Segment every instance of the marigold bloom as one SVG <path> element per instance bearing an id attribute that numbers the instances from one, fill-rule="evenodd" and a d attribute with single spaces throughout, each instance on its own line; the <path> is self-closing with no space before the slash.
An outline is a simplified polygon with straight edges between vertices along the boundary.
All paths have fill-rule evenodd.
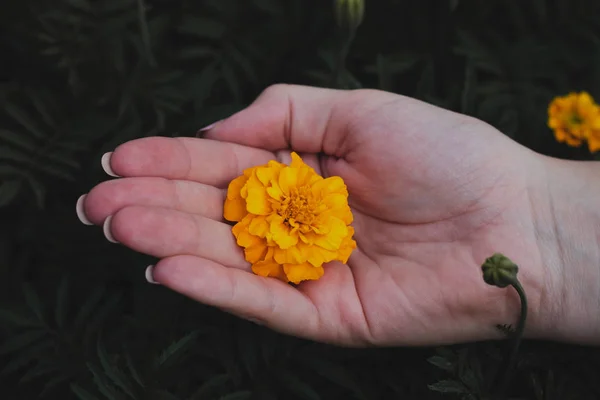
<path id="1" fill-rule="evenodd" d="M 347 201 L 348 193 L 345 183 L 340 177 L 322 178 L 296 154 L 292 153 L 292 163 L 288 166 L 273 160 L 265 165 L 249 168 L 230 183 L 224 206 L 224 218 L 237 223 L 232 229 L 238 245 L 244 248 L 245 258 L 250 263 L 255 274 L 266 277 L 274 277 L 286 282 L 298 283 L 305 280 L 317 280 L 324 274 L 323 264 L 336 260 L 346 263 L 356 243 L 353 239 L 354 230 L 352 226 L 353 216 Z"/>
<path id="2" fill-rule="evenodd" d="M 591 96 L 586 92 L 570 93 L 566 96 L 562 97 L 556 97 L 550 104 L 548 108 L 548 126 L 554 130 L 555 138 L 559 141 L 574 147 L 579 147 L 586 141 L 591 152 L 596 151 L 600 149 L 600 107 L 596 104 Z"/>

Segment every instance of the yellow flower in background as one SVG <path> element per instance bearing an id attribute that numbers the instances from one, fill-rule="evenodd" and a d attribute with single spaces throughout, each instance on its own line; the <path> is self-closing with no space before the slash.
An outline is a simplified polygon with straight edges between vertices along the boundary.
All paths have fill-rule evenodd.
<path id="1" fill-rule="evenodd" d="M 323 264 L 335 260 L 346 263 L 357 242 L 353 240 L 354 229 L 350 225 L 354 219 L 347 201 L 348 195 L 347 187 L 340 177 L 322 178 L 296 154 L 292 153 L 292 163 L 288 166 L 273 160 L 265 165 L 246 169 L 243 174 L 230 183 L 224 206 L 224 218 L 237 223 L 232 230 L 238 245 L 244 248 L 245 258 L 250 263 L 255 274 L 266 277 L 274 277 L 286 282 L 298 283 L 302 281 L 319 279 L 324 273 Z"/>
<path id="2" fill-rule="evenodd" d="M 586 141 L 592 153 L 600 149 L 600 107 L 596 104 L 591 96 L 586 92 L 579 93 L 570 93 L 563 97 L 556 97 L 550 104 L 548 108 L 548 125 L 554 132 L 557 141 L 567 144 L 574 147 L 579 147 Z"/>

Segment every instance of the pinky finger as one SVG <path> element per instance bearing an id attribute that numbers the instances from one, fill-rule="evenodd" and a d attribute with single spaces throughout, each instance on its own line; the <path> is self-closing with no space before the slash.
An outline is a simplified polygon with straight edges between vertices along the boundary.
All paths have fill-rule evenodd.
<path id="1" fill-rule="evenodd" d="M 265 278 L 237 268 L 229 268 L 207 259 L 189 255 L 179 255 L 162 259 L 147 271 L 147 279 L 153 283 L 158 283 L 201 303 L 216 307 L 239 317 L 254 321 L 285 334 L 314 339 L 318 337 L 319 315 L 314 303 L 303 294 L 291 286 L 273 278 Z"/>

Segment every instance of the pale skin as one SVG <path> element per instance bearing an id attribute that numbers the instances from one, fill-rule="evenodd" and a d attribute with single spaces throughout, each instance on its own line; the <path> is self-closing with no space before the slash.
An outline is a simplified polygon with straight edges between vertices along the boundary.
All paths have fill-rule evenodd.
<path id="1" fill-rule="evenodd" d="M 99 184 L 78 202 L 78 214 L 85 223 L 103 225 L 108 239 L 161 260 L 148 271 L 154 281 L 191 298 L 287 334 L 343 346 L 411 346 L 445 344 L 504 338 L 495 324 L 515 324 L 519 315 L 519 300 L 513 288 L 501 289 L 484 284 L 480 265 L 495 252 L 501 252 L 520 265 L 518 277 L 527 293 L 530 311 L 524 336 L 593 345 L 600 344 L 600 187 L 600 168 L 597 163 L 557 160 L 529 151 L 484 122 L 398 95 L 373 90 L 341 91 L 279 84 L 267 89 L 251 106 L 206 130 L 204 138 L 145 138 L 124 143 L 103 159 L 106 171 L 119 177 Z M 358 246 L 346 265 L 336 262 L 325 265 L 325 274 L 319 281 L 307 281 L 295 286 L 253 274 L 222 215 L 226 186 L 245 169 L 276 159 L 287 164 L 292 150 L 297 152 L 323 176 L 342 176 L 348 187 Z"/>

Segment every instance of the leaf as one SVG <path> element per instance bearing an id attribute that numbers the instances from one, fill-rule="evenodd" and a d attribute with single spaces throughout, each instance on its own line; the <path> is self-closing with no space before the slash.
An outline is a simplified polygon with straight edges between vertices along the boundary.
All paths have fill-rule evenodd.
<path id="1" fill-rule="evenodd" d="M 21 149 L 33 153 L 38 150 L 38 146 L 34 139 L 26 135 L 17 133 L 4 129 L 0 129 L 0 139 L 8 143 L 21 148 Z"/>
<path id="2" fill-rule="evenodd" d="M 227 26 L 218 21 L 211 19 L 194 16 L 186 16 L 179 27 L 180 32 L 197 36 L 201 38 L 214 39 L 221 39 L 227 29 Z"/>
<path id="3" fill-rule="evenodd" d="M 465 394 L 469 393 L 468 389 L 461 383 L 457 381 L 451 380 L 443 380 L 433 384 L 427 385 L 430 390 L 442 393 L 456 393 Z"/>
<path id="4" fill-rule="evenodd" d="M 548 15 L 546 1 L 548 0 L 534 0 L 533 3 L 536 14 L 540 23 L 546 23 Z"/>
<path id="5" fill-rule="evenodd" d="M 6 206 L 12 203 L 13 200 L 17 197 L 21 190 L 22 186 L 22 181 L 17 179 L 13 179 L 9 180 L 5 180 L 0 183 L 0 207 Z"/>
<path id="6" fill-rule="evenodd" d="M 71 383 L 70 387 L 73 393 L 81 400 L 100 400 L 99 398 L 93 395 L 85 389 L 80 386 L 76 383 Z"/>
<path id="7" fill-rule="evenodd" d="M 106 378 L 95 365 L 90 362 L 86 363 L 88 370 L 92 373 L 94 382 L 101 393 L 108 399 L 113 399 L 117 398 L 116 393 L 114 386 L 110 384 Z"/>
<path id="8" fill-rule="evenodd" d="M 97 286 L 87 298 L 85 302 L 79 310 L 74 320 L 73 326 L 77 329 L 81 329 L 94 309 L 101 301 L 105 293 L 105 288 L 101 286 Z"/>
<path id="9" fill-rule="evenodd" d="M 36 200 L 37 205 L 40 209 L 44 208 L 46 192 L 45 186 L 31 174 L 26 174 L 26 179 L 29 185 L 32 190 Z"/>
<path id="10" fill-rule="evenodd" d="M 283 386 L 293 393 L 299 398 L 307 400 L 320 400 L 321 398 L 317 392 L 301 380 L 295 375 L 285 370 L 279 370 L 277 374 Z"/>
<path id="11" fill-rule="evenodd" d="M 437 367 L 446 371 L 453 372 L 454 372 L 455 368 L 453 363 L 449 361 L 445 358 L 441 356 L 433 356 L 426 360 L 433 365 Z"/>
<path id="12" fill-rule="evenodd" d="M 32 123 L 33 119 L 24 111 L 15 105 L 9 103 L 5 103 L 3 108 L 6 113 L 10 115 L 13 119 L 19 123 L 24 127 L 34 136 L 39 139 L 43 139 L 46 135 L 41 131 Z"/>
<path id="13" fill-rule="evenodd" d="M 218 388 L 222 386 L 229 381 L 229 374 L 222 374 L 211 378 L 202 385 L 190 398 L 190 400 L 202 400 L 209 397 L 213 395 L 213 391 Z"/>
<path id="14" fill-rule="evenodd" d="M 111 295 L 106 302 L 100 304 L 100 305 L 94 314 L 89 318 L 85 327 L 85 334 L 83 340 L 86 346 L 92 345 L 93 336 L 104 321 L 109 315 L 118 305 L 122 298 L 122 293 L 119 292 Z"/>
<path id="15" fill-rule="evenodd" d="M 29 316 L 24 316 L 13 311 L 0 309 L 0 320 L 8 324 L 11 324 L 17 327 L 41 327 L 42 325 L 37 321 L 33 319 Z"/>
<path id="16" fill-rule="evenodd" d="M 240 68 L 245 73 L 251 83 L 258 84 L 259 80 L 255 70 L 254 65 L 250 62 L 248 58 L 241 53 L 238 49 L 232 46 L 228 49 L 228 54 L 231 58 Z"/>
<path id="17" fill-rule="evenodd" d="M 233 95 L 236 102 L 241 102 L 242 94 L 238 80 L 234 70 L 228 63 L 222 63 L 222 69 L 223 77 L 225 81 L 228 85 L 230 90 Z"/>
<path id="18" fill-rule="evenodd" d="M 475 68 L 473 62 L 469 59 L 466 64 L 465 71 L 465 76 L 463 89 L 461 99 L 461 111 L 463 114 L 472 115 L 474 112 L 475 92 L 477 83 L 477 76 Z"/>
<path id="19" fill-rule="evenodd" d="M 98 338 L 97 345 L 97 353 L 102 367 L 105 373 L 112 382 L 115 385 L 128 394 L 131 398 L 135 399 L 136 397 L 131 384 L 123 373 L 119 371 L 116 365 L 111 365 L 108 355 L 105 349 L 102 345 L 100 338 Z"/>
<path id="20" fill-rule="evenodd" d="M 69 280 L 67 275 L 62 277 L 61 282 L 57 290 L 57 297 L 55 309 L 55 317 L 58 328 L 63 328 L 65 323 L 66 317 L 68 311 L 69 289 Z"/>
<path id="21" fill-rule="evenodd" d="M 53 341 L 47 340 L 34 345 L 23 348 L 20 352 L 16 354 L 14 358 L 4 366 L 1 372 L 0 370 L 0 375 L 7 375 L 16 371 L 33 361 L 40 358 L 40 353 L 48 348 L 52 348 L 54 345 Z"/>
<path id="22" fill-rule="evenodd" d="M 317 373 L 332 382 L 352 392 L 357 399 L 365 400 L 369 400 L 368 398 L 356 382 L 356 378 L 350 374 L 346 368 L 343 365 L 337 364 L 323 358 L 317 358 L 300 354 L 299 356 L 299 361 L 305 365 L 311 370 Z"/>
<path id="23" fill-rule="evenodd" d="M 134 379 L 140 387 L 144 388 L 145 386 L 144 381 L 141 376 L 134 364 L 130 354 L 129 351 L 125 350 L 125 358 L 127 367 L 131 374 Z"/>
<path id="24" fill-rule="evenodd" d="M 43 330 L 30 330 L 20 334 L 15 335 L 4 342 L 0 347 L 0 355 L 8 354 L 19 350 L 23 348 L 28 346 L 32 346 L 34 343 L 43 338 L 48 338 L 47 332 Z"/>
<path id="25" fill-rule="evenodd" d="M 42 303 L 37 293 L 34 289 L 32 285 L 28 283 L 23 284 L 23 289 L 25 296 L 26 302 L 27 304 L 37 317 L 39 321 L 45 324 L 45 320 Z"/>
<path id="26" fill-rule="evenodd" d="M 27 91 L 28 97 L 31 101 L 34 107 L 39 114 L 42 118 L 45 124 L 52 128 L 56 128 L 56 122 L 51 113 L 44 99 L 36 91 L 29 89 Z"/>
<path id="27" fill-rule="evenodd" d="M 48 380 L 47 380 L 42 390 L 39 395 L 39 398 L 44 398 L 50 390 L 51 390 L 56 386 L 63 382 L 72 379 L 68 376 L 64 375 L 58 375 Z"/>
<path id="28" fill-rule="evenodd" d="M 210 97 L 213 88 L 219 77 L 215 63 L 212 63 L 203 69 L 201 73 L 190 82 L 188 86 L 190 90 L 190 96 L 193 98 L 194 106 L 197 110 L 201 108 L 206 100 Z"/>
<path id="29" fill-rule="evenodd" d="M 200 59 L 214 57 L 216 52 L 212 49 L 207 47 L 189 47 L 181 50 L 178 52 L 180 58 L 185 60 L 194 59 Z"/>
<path id="30" fill-rule="evenodd" d="M 472 59 L 477 67 L 483 70 L 494 74 L 499 77 L 505 78 L 506 73 L 498 58 L 499 51 L 494 52 L 484 45 L 469 32 L 459 29 L 457 33 L 459 45 L 455 48 L 455 52 L 466 56 Z"/>
<path id="31" fill-rule="evenodd" d="M 80 11 L 89 12 L 93 11 L 91 4 L 87 1 L 89 0 L 65 0 L 67 4 L 76 9 Z"/>
<path id="32" fill-rule="evenodd" d="M 381 90 L 388 91 L 391 89 L 391 78 L 389 70 L 385 56 L 378 54 L 376 62 L 377 64 L 377 68 L 379 83 L 379 87 Z"/>
<path id="33" fill-rule="evenodd" d="M 247 391 L 239 391 L 223 396 L 219 397 L 219 400 L 246 400 L 251 398 L 252 397 L 252 393 L 253 392 L 245 390 Z"/>
<path id="34" fill-rule="evenodd" d="M 155 369 L 159 369 L 173 362 L 176 358 L 181 356 L 192 345 L 199 334 L 199 331 L 193 331 L 182 338 L 174 342 L 161 352 L 158 357 L 156 357 L 154 364 Z"/>
<path id="35" fill-rule="evenodd" d="M 32 380 L 41 376 L 50 374 L 57 371 L 56 366 L 50 363 L 46 362 L 40 361 L 35 367 L 31 368 L 23 375 L 19 381 L 19 383 L 26 383 Z"/>
<path id="36" fill-rule="evenodd" d="M 156 400 L 181 400 L 176 396 L 169 392 L 162 390 L 156 390 L 158 391 L 153 391 L 151 396 L 150 397 L 151 399 Z"/>
<path id="37" fill-rule="evenodd" d="M 276 0 L 254 0 L 253 3 L 256 7 L 263 11 L 268 13 L 275 17 L 283 13 L 282 3 Z"/>
<path id="38" fill-rule="evenodd" d="M 32 155 L 23 152 L 16 149 L 8 148 L 9 147 L 0 148 L 0 159 L 11 161 L 17 163 L 28 164 L 26 165 L 35 167 L 34 159 L 35 155 L 32 158 Z"/>

